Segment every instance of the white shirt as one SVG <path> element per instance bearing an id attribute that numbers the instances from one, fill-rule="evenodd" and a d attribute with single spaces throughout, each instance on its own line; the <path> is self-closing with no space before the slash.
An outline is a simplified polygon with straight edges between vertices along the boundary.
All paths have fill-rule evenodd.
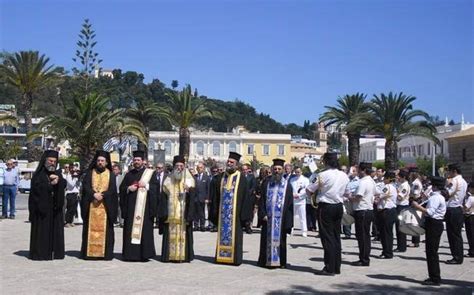
<path id="1" fill-rule="evenodd" d="M 416 198 L 417 199 L 421 197 L 421 193 L 423 189 L 423 186 L 420 180 L 421 179 L 416 178 L 412 183 L 411 188 L 411 192 L 412 196 Z"/>
<path id="2" fill-rule="evenodd" d="M 296 199 L 294 196 L 293 200 L 295 205 L 305 205 L 307 196 L 306 195 L 306 188 L 309 184 L 309 179 L 306 177 L 302 175 L 298 176 L 292 178 L 290 182 L 292 186 L 293 190 L 293 194 L 298 196 Z"/>
<path id="3" fill-rule="evenodd" d="M 431 193 L 427 203 L 426 210 L 427 208 L 427 215 L 434 219 L 441 220 L 443 220 L 446 212 L 446 205 L 445 198 L 441 195 L 439 191 L 436 191 Z"/>
<path id="4" fill-rule="evenodd" d="M 474 215 L 474 195 L 471 195 L 468 191 L 468 193 L 465 198 L 464 208 L 465 210 L 465 215 Z"/>
<path id="5" fill-rule="evenodd" d="M 73 193 L 79 193 L 79 181 L 78 183 L 79 178 L 77 177 L 71 177 L 73 176 L 69 173 L 67 174 L 63 174 L 63 178 L 65 179 L 67 183 L 66 190 L 66 194 Z"/>
<path id="6" fill-rule="evenodd" d="M 352 200 L 352 206 L 354 211 L 365 210 L 373 210 L 373 206 L 376 189 L 375 182 L 371 176 L 367 175 L 360 179 L 358 188 L 355 194 L 355 196 Z"/>
<path id="7" fill-rule="evenodd" d="M 452 180 L 452 184 L 448 189 L 449 195 L 450 197 L 448 201 L 447 206 L 451 208 L 455 207 L 459 207 L 462 206 L 462 203 L 467 191 L 467 183 L 463 178 L 461 175 L 456 175 Z"/>
<path id="8" fill-rule="evenodd" d="M 350 178 L 343 172 L 336 169 L 329 169 L 319 173 L 314 183 L 310 184 L 306 189 L 311 193 L 315 193 L 319 188 L 319 192 L 317 196 L 317 202 L 320 203 L 338 204 L 343 202 L 343 196 Z"/>
<path id="9" fill-rule="evenodd" d="M 393 183 L 388 183 L 390 184 L 384 184 L 384 185 L 381 190 L 380 199 L 379 203 L 377 204 L 377 208 L 380 209 L 387 209 L 396 208 L 397 194 L 397 189 Z"/>
<path id="10" fill-rule="evenodd" d="M 399 184 L 398 188 L 397 205 L 403 206 L 408 205 L 409 205 L 410 187 L 408 181 L 404 181 L 404 182 Z"/>

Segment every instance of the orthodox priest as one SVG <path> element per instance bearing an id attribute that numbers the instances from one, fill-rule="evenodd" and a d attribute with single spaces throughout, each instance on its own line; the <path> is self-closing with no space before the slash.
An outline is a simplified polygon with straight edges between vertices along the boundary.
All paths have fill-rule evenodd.
<path id="1" fill-rule="evenodd" d="M 64 215 L 63 210 L 65 195 L 66 182 L 62 175 L 61 171 L 57 170 L 58 152 L 53 150 L 47 150 L 43 154 L 39 164 L 33 175 L 31 182 L 31 189 L 28 202 L 29 216 L 29 220 L 31 223 L 30 248 L 29 258 L 33 260 L 42 260 L 63 259 L 65 254 L 64 251 Z"/>
<path id="2" fill-rule="evenodd" d="M 115 181 L 115 176 L 112 172 L 110 153 L 98 149 L 83 179 L 82 188 L 81 211 L 83 222 L 83 226 L 81 256 L 85 259 L 102 259 L 109 260 L 113 259 L 114 239 L 114 223 L 117 219 L 118 205 L 118 198 Z"/>
<path id="3" fill-rule="evenodd" d="M 280 159 L 274 159 L 272 168 L 273 172 L 271 177 L 267 184 L 267 186 L 263 188 L 262 195 L 259 206 L 259 216 L 262 226 L 260 242 L 260 250 L 259 254 L 258 265 L 262 267 L 275 268 L 285 268 L 287 260 L 287 245 L 286 241 L 287 234 L 290 234 L 293 226 L 293 192 L 292 185 L 283 177 L 284 167 L 284 160 Z"/>
<path id="4" fill-rule="evenodd" d="M 185 167 L 185 159 L 181 156 L 175 156 L 173 162 L 173 172 L 163 181 L 163 189 L 158 202 L 158 216 L 160 227 L 163 231 L 162 249 L 161 262 L 189 262 L 194 259 L 193 244 L 193 233 L 192 224 L 194 217 L 194 192 L 195 182 L 193 176 Z M 150 189 L 156 186 L 151 185 Z"/>
<path id="5" fill-rule="evenodd" d="M 126 261 L 148 261 L 148 259 L 155 256 L 155 250 L 153 234 L 154 223 L 154 219 L 156 215 L 156 195 L 153 190 L 148 190 L 149 184 L 154 172 L 152 169 L 146 169 L 144 165 L 145 155 L 144 151 L 133 151 L 133 169 L 126 174 L 120 186 L 120 207 L 123 220 L 124 218 L 123 239 L 123 259 Z"/>
<path id="6" fill-rule="evenodd" d="M 222 175 L 220 182 L 214 182 L 215 187 L 211 187 L 210 191 L 211 205 L 210 219 L 218 228 L 216 254 L 216 263 L 224 264 L 239 265 L 242 263 L 243 253 L 243 229 L 247 220 L 250 220 L 253 210 L 252 205 L 248 197 L 247 182 L 244 175 L 238 169 L 238 165 L 241 155 L 234 152 L 230 152 L 225 171 Z"/>

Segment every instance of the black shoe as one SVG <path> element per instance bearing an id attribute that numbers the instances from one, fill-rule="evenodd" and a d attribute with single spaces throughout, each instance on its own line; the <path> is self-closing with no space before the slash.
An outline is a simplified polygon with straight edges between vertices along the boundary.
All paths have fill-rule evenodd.
<path id="1" fill-rule="evenodd" d="M 348 240 L 352 238 L 349 236 L 345 236 L 341 238 L 344 240 Z"/>
<path id="2" fill-rule="evenodd" d="M 247 234 L 252 234 L 253 233 L 251 228 L 247 228 L 246 231 Z"/>
<path id="3" fill-rule="evenodd" d="M 210 231 L 213 232 L 217 232 L 217 228 L 216 227 L 212 227 Z"/>
<path id="4" fill-rule="evenodd" d="M 199 230 L 199 231 L 204 232 L 205 232 L 205 228 L 204 227 L 200 227 Z"/>
<path id="5" fill-rule="evenodd" d="M 435 281 L 430 278 L 427 279 L 422 282 L 423 285 L 434 286 L 439 286 L 440 284 L 440 282 L 439 281 Z"/>
<path id="6" fill-rule="evenodd" d="M 369 263 L 365 263 L 361 261 L 354 261 L 356 262 L 352 262 L 351 265 L 354 266 L 369 266 Z"/>
<path id="7" fill-rule="evenodd" d="M 406 250 L 395 249 L 394 251 L 393 249 L 393 252 L 402 253 L 406 252 Z"/>
<path id="8" fill-rule="evenodd" d="M 383 259 L 393 259 L 393 257 L 390 257 L 383 254 L 380 255 L 376 258 Z"/>
<path id="9" fill-rule="evenodd" d="M 449 264 L 461 264 L 463 263 L 454 259 L 450 259 L 452 260 L 448 260 L 444 263 Z"/>
<path id="10" fill-rule="evenodd" d="M 474 257 L 474 254 L 466 254 L 463 256 L 467 258 L 472 257 L 470 258 Z"/>
<path id="11" fill-rule="evenodd" d="M 380 239 L 376 237 L 375 237 L 371 240 L 374 241 L 380 241 Z"/>
<path id="12" fill-rule="evenodd" d="M 7 219 L 9 217 L 7 216 L 0 216 L 0 219 Z"/>
<path id="13" fill-rule="evenodd" d="M 324 268 L 320 271 L 316 271 L 315 273 L 316 275 L 331 276 L 335 276 L 335 273 L 334 273 L 327 271 L 326 267 Z"/>
<path id="14" fill-rule="evenodd" d="M 15 216 L 10 216 L 9 219 L 15 219 Z"/>

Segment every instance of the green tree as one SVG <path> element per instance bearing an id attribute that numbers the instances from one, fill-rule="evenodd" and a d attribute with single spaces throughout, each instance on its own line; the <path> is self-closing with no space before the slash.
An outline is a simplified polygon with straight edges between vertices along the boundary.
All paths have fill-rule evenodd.
<path id="1" fill-rule="evenodd" d="M 428 120 L 430 119 L 429 115 L 425 112 L 417 109 L 413 109 L 413 103 L 417 97 L 404 95 L 402 92 L 393 94 L 391 91 L 388 95 L 383 93 L 379 96 L 375 95 L 369 105 L 372 115 L 368 123 L 371 130 L 383 135 L 386 139 L 385 150 L 385 170 L 394 170 L 398 168 L 398 147 L 397 143 L 405 136 L 414 135 L 426 137 L 437 143 L 439 142 L 435 135 L 436 129 Z M 415 118 L 420 118 L 423 120 L 414 122 Z"/>
<path id="2" fill-rule="evenodd" d="M 209 101 L 198 96 L 197 91 L 193 94 L 191 86 L 187 85 L 181 92 L 174 91 L 167 94 L 169 99 L 168 106 L 162 110 L 162 114 L 168 118 L 172 124 L 179 127 L 179 155 L 183 156 L 187 159 L 189 157 L 190 135 L 189 127 L 199 119 L 207 117 L 210 118 L 215 118 L 220 117 L 218 113 L 212 110 Z"/>
<path id="3" fill-rule="evenodd" d="M 128 134 L 136 136 L 141 140 L 144 140 L 144 136 L 141 130 L 130 124 L 128 122 L 122 109 L 112 109 L 110 106 L 110 98 L 92 93 L 84 98 L 78 96 L 74 101 L 74 105 L 66 109 L 64 115 L 54 115 L 48 116 L 39 124 L 39 130 L 46 128 L 46 134 L 55 137 L 57 141 L 68 140 L 72 149 L 72 155 L 79 156 L 81 168 L 85 168 L 89 164 L 93 157 L 96 149 L 100 149 L 109 138 L 123 134 Z M 31 136 L 40 134 L 38 133 Z"/>
<path id="4" fill-rule="evenodd" d="M 179 85 L 178 80 L 172 80 L 171 85 L 171 86 L 174 91 L 178 86 Z"/>
<path id="5" fill-rule="evenodd" d="M 5 139 L 6 138 L 0 137 L 0 161 L 1 159 L 4 163 L 5 162 L 9 159 L 13 158 L 17 158 L 21 153 L 22 151 L 21 146 L 19 146 L 16 142 L 12 143 L 7 143 Z"/>
<path id="6" fill-rule="evenodd" d="M 336 107 L 324 106 L 328 110 L 320 116 L 320 121 L 324 122 L 326 126 L 336 124 L 337 127 L 341 127 L 347 133 L 348 141 L 349 162 L 351 166 L 358 164 L 360 147 L 359 140 L 361 135 L 361 131 L 366 127 L 369 115 L 368 110 L 368 105 L 365 100 L 366 99 L 366 95 L 362 93 L 358 93 L 351 95 L 347 95 L 338 98 Z"/>
<path id="7" fill-rule="evenodd" d="M 38 51 L 21 51 L 11 55 L 6 55 L 4 62 L 0 65 L 0 69 L 7 83 L 17 88 L 20 93 L 20 104 L 25 117 L 26 133 L 31 133 L 33 129 L 32 122 L 32 111 L 34 99 L 39 91 L 57 81 L 59 69 L 53 65 L 48 65 L 49 59 L 44 55 L 40 55 Z M 27 149 L 26 152 L 28 162 L 33 160 L 31 152 L 33 149 L 33 144 L 31 140 L 27 140 L 26 145 Z"/>
<path id="8" fill-rule="evenodd" d="M 97 71 L 100 73 L 101 68 L 100 67 L 101 59 L 99 59 L 98 54 L 95 50 L 95 46 L 97 45 L 97 41 L 95 41 L 96 33 L 88 19 L 85 19 L 79 34 L 79 39 L 76 44 L 77 46 L 76 52 L 73 61 L 78 63 L 82 66 L 80 68 L 74 67 L 73 72 L 76 76 L 80 77 L 83 81 L 83 94 L 88 96 L 91 90 L 91 79 L 93 79 Z"/>

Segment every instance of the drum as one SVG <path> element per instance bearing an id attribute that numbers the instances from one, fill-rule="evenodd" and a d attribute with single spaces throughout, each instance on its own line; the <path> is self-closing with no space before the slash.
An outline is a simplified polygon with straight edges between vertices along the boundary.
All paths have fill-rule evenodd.
<path id="1" fill-rule="evenodd" d="M 352 215 L 352 205 L 350 202 L 346 201 L 344 202 L 343 203 L 343 214 L 341 222 L 344 225 L 350 225 L 354 223 L 355 221 L 354 217 Z"/>
<path id="2" fill-rule="evenodd" d="M 425 229 L 424 231 L 423 225 L 424 221 L 422 217 L 422 213 L 412 208 L 408 208 L 401 211 L 398 217 L 399 221 L 399 231 L 407 235 L 414 236 L 419 236 L 425 234 Z"/>

